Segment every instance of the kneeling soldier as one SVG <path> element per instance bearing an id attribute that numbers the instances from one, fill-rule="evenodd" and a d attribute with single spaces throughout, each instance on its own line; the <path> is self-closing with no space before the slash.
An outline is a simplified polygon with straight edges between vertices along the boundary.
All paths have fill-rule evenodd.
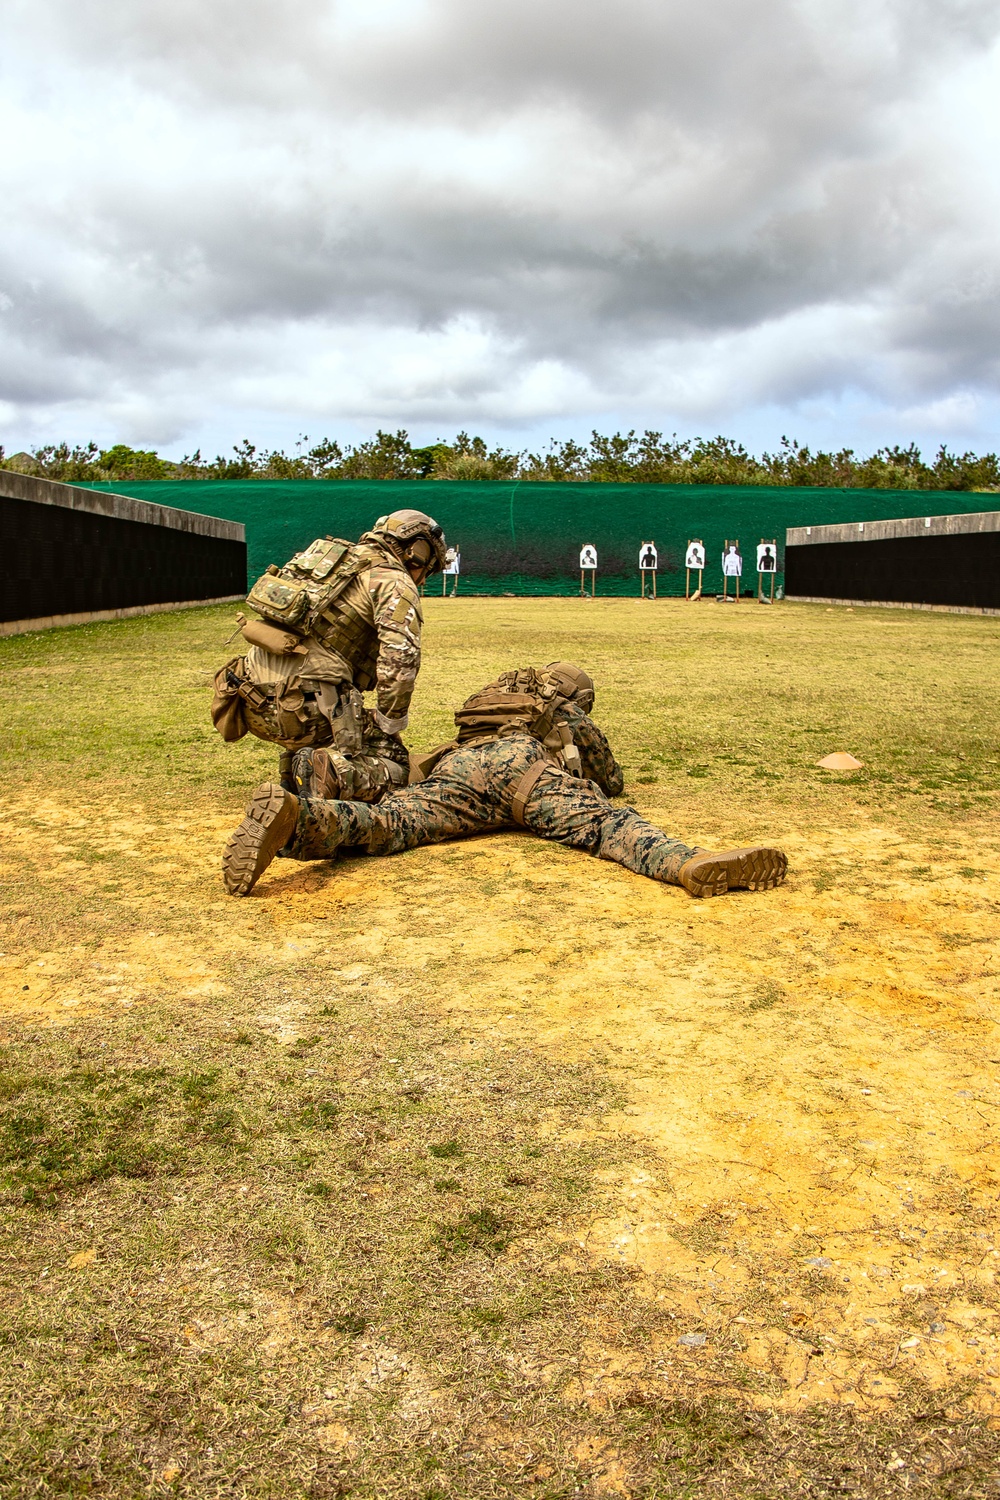
<path id="1" fill-rule="evenodd" d="M 788 861 L 779 849 L 758 846 L 713 854 L 669 837 L 629 807 L 614 807 L 608 798 L 623 791 L 623 777 L 604 735 L 590 717 L 595 685 L 586 673 L 569 663 L 555 663 L 537 673 L 531 668 L 509 673 L 470 698 L 456 714 L 457 739 L 424 757 L 412 757 L 411 784 L 374 806 L 357 801 L 323 799 L 320 775 L 315 775 L 301 799 L 268 782 L 256 790 L 242 823 L 227 843 L 223 864 L 225 885 L 232 895 L 246 895 L 277 854 L 299 860 L 330 859 L 342 848 L 386 855 L 455 838 L 520 826 L 547 839 L 575 847 L 665 883 L 681 885 L 696 897 L 719 895 L 731 889 L 771 889 L 784 880 Z"/>
<path id="2" fill-rule="evenodd" d="M 324 762 L 328 795 L 373 802 L 393 787 L 407 785 L 409 758 L 401 739 L 420 663 L 421 605 L 418 588 L 445 564 L 444 534 L 431 516 L 409 509 L 382 516 L 357 544 L 330 537 L 319 539 L 281 568 L 273 567 L 256 582 L 246 601 L 261 618 L 248 621 L 240 615 L 245 654 L 232 660 L 217 674 L 212 719 L 225 740 L 235 740 L 248 732 L 282 747 L 278 777 L 289 790 L 303 791 L 301 774 L 310 774 L 309 759 L 301 763 L 301 752 L 308 747 L 328 746 Z M 362 694 L 375 689 L 374 708 L 365 709 Z"/>

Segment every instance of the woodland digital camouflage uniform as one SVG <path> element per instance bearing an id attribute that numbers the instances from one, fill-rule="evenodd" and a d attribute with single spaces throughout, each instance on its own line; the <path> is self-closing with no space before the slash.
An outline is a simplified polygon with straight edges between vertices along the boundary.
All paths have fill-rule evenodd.
<path id="1" fill-rule="evenodd" d="M 550 760 L 541 742 L 526 732 L 505 732 L 487 742 L 448 751 L 426 780 L 398 791 L 373 807 L 357 801 L 301 800 L 296 834 L 284 855 L 301 860 L 332 858 L 339 848 L 360 848 L 373 855 L 390 855 L 427 844 L 513 827 L 512 801 L 519 782 L 536 762 Z M 567 704 L 558 714 L 570 728 L 581 757 L 583 777 L 574 777 L 557 765 L 547 763 L 525 801 L 522 826 L 544 838 L 578 848 L 652 878 L 673 883 L 680 868 L 697 850 L 667 836 L 630 807 L 614 807 L 608 798 L 623 791 L 623 776 L 604 733 L 577 705 Z"/>

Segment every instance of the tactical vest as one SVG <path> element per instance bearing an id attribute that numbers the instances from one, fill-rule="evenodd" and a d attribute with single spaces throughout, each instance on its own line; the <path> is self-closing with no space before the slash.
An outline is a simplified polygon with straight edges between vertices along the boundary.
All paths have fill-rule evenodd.
<path id="1" fill-rule="evenodd" d="M 268 622 L 300 637 L 311 636 L 350 664 L 354 685 L 364 692 L 375 686 L 379 645 L 378 630 L 343 597 L 350 584 L 372 565 L 394 566 L 394 559 L 374 548 L 329 537 L 318 539 L 281 569 L 273 565 L 254 583 L 246 603 Z"/>

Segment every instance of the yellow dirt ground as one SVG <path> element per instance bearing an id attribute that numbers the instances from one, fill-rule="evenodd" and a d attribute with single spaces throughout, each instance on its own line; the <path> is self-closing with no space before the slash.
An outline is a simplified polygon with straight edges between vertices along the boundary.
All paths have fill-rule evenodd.
<path id="1" fill-rule="evenodd" d="M 967 1405 L 1000 1419 L 1000 1327 L 993 1307 L 1000 1250 L 995 1249 L 1000 1050 L 997 999 L 1000 858 L 992 806 L 962 814 L 899 812 L 888 794 L 867 808 L 832 778 L 814 792 L 809 750 L 773 790 L 767 778 L 739 788 L 681 782 L 682 769 L 640 786 L 631 767 L 629 794 L 661 826 L 709 844 L 770 835 L 788 850 L 792 874 L 781 891 L 699 903 L 676 891 L 518 833 L 419 851 L 395 860 L 273 867 L 247 902 L 222 896 L 217 861 L 240 798 L 203 789 L 165 803 L 100 783 L 4 799 L 5 872 L 39 893 L 92 892 L 111 862 L 127 877 L 108 898 L 111 928 L 97 947 L 75 941 L 0 957 L 0 1001 L 35 1027 L 100 1007 L 140 1007 L 165 994 L 191 1001 L 232 992 L 240 964 L 260 950 L 315 960 L 341 981 L 368 980 L 374 1004 L 392 1005 L 405 982 L 460 1021 L 468 1048 L 482 1039 L 598 1061 L 617 1075 L 630 1101 L 619 1116 L 582 1121 L 566 1142 L 600 1131 L 634 1139 L 634 1168 L 616 1181 L 616 1210 L 578 1231 L 576 1260 L 624 1262 L 641 1272 L 636 1289 L 705 1331 L 703 1343 L 662 1343 L 659 1376 L 670 1390 L 723 1384 L 712 1362 L 713 1345 L 739 1328 L 747 1371 L 773 1376 L 746 1399 L 787 1409 L 831 1401 L 887 1410 L 908 1380 L 942 1389 L 968 1376 Z M 494 638 L 460 674 L 471 689 L 489 666 L 547 654 L 524 649 L 539 620 L 522 623 L 513 605 L 468 601 L 454 617 L 430 607 L 427 723 L 436 729 L 468 631 L 489 625 Z M 741 629 L 740 651 L 786 652 L 763 668 L 786 681 L 807 634 L 827 618 L 805 608 L 722 626 L 703 606 L 706 631 Z M 897 651 L 905 631 L 931 654 L 947 651 L 955 622 L 870 612 L 850 621 L 859 641 Z M 651 694 L 661 667 L 628 637 L 638 607 L 625 603 L 585 622 L 606 664 L 616 651 Z M 598 1405 L 632 1378 L 609 1332 L 581 1355 L 578 1400 Z M 964 666 L 973 680 L 995 647 L 994 622 L 964 621 L 960 632 Z M 836 708 L 816 749 L 873 754 Z M 659 605 L 664 652 L 690 619 L 679 605 Z M 596 717 L 612 724 L 629 711 L 620 689 L 599 701 Z M 766 1285 L 788 1315 L 780 1329 L 757 1306 Z M 704 759 L 696 717 L 685 729 L 693 761 Z M 747 741 L 739 721 L 716 741 L 738 749 Z M 275 1019 L 294 1037 L 295 1007 Z M 657 727 L 632 731 L 656 749 Z"/>

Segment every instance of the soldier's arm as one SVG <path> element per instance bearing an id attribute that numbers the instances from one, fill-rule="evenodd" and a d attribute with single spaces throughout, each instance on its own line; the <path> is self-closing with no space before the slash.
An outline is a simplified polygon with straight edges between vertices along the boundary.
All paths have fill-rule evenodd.
<path id="1" fill-rule="evenodd" d="M 583 777 L 596 782 L 608 798 L 620 795 L 624 789 L 624 778 L 622 770 L 615 758 L 606 736 L 591 718 L 575 705 L 570 704 L 565 711 L 567 722 L 580 753 Z"/>
<path id="2" fill-rule="evenodd" d="M 407 727 L 409 705 L 420 664 L 420 640 L 422 613 L 417 588 L 407 574 L 397 569 L 373 567 L 369 576 L 375 624 L 380 639 L 376 675 L 376 721 L 385 734 L 398 734 Z"/>

